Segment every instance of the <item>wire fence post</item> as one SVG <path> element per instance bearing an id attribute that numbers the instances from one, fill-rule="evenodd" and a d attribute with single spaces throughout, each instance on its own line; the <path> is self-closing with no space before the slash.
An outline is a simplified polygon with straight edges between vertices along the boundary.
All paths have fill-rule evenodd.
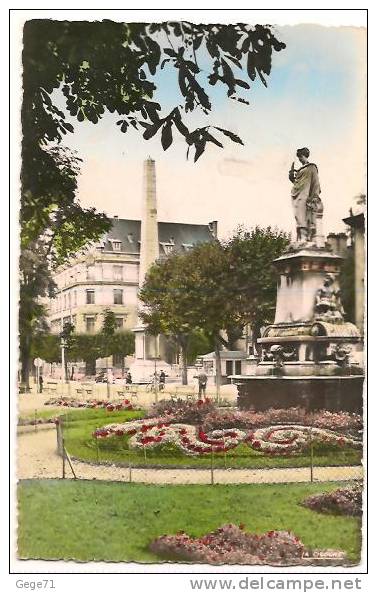
<path id="1" fill-rule="evenodd" d="M 65 479 L 66 475 L 66 471 L 65 460 L 66 462 L 65 447 L 64 436 L 62 436 L 62 478 Z"/>
<path id="2" fill-rule="evenodd" d="M 223 442 L 224 464 L 224 468 L 227 469 L 227 454 L 225 442 L 225 432 L 223 428 Z"/>
<path id="3" fill-rule="evenodd" d="M 99 451 L 98 438 L 96 434 L 95 438 L 96 448 L 96 460 L 98 464 L 99 462 Z"/>
<path id="4" fill-rule="evenodd" d="M 211 485 L 215 484 L 214 483 L 214 455 L 213 446 L 211 446 L 211 481 Z"/>
<path id="5" fill-rule="evenodd" d="M 129 474 L 129 481 L 131 484 L 132 480 L 132 474 L 131 457 L 131 452 L 129 448 L 128 452 L 128 456 Z"/>
<path id="6" fill-rule="evenodd" d="M 310 454 L 310 480 L 311 484 L 314 480 L 313 475 L 313 447 L 312 428 L 313 428 L 311 425 L 309 433 Z"/>
<path id="7" fill-rule="evenodd" d="M 62 456 L 63 454 L 62 435 L 62 429 L 61 420 L 59 419 L 57 419 L 56 424 L 57 444 L 57 449 L 58 455 Z"/>

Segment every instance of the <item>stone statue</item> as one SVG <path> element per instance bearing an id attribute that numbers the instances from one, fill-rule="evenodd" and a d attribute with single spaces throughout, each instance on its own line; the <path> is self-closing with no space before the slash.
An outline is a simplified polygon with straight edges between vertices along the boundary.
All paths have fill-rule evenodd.
<path id="1" fill-rule="evenodd" d="M 324 281 L 324 286 L 317 290 L 315 301 L 315 319 L 320 321 L 331 322 L 342 322 L 344 319 L 344 311 L 340 297 L 340 291 L 334 287 L 335 278 L 333 274 L 327 274 Z"/>
<path id="2" fill-rule="evenodd" d="M 317 223 L 318 217 L 322 217 L 323 211 L 323 206 L 319 195 L 321 191 L 320 186 L 317 166 L 313 163 L 309 163 L 308 159 L 310 154 L 309 149 L 305 147 L 297 150 L 296 154 L 302 166 L 297 171 L 294 167 L 293 161 L 289 174 L 289 178 L 293 185 L 291 193 L 293 208 L 296 222 L 297 236 L 297 242 L 304 243 L 313 241 L 318 233 Z"/>

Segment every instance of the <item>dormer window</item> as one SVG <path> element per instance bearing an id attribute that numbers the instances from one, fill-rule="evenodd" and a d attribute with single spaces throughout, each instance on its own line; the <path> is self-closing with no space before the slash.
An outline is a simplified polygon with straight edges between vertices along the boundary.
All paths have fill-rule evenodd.
<path id="1" fill-rule="evenodd" d="M 162 243 L 160 243 L 164 251 L 165 255 L 166 255 L 170 254 L 173 250 L 175 246 L 174 243 L 160 242 Z"/>
<path id="2" fill-rule="evenodd" d="M 112 241 L 113 250 L 116 251 L 121 251 L 122 243 L 121 241 Z"/>

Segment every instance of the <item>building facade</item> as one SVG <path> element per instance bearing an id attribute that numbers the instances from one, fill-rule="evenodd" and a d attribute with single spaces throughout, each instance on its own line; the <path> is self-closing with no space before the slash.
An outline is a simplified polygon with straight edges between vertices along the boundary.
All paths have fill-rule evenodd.
<path id="1" fill-rule="evenodd" d="M 136 220 L 126 220 L 113 218 L 111 229 L 98 244 L 83 254 L 79 254 L 68 264 L 59 268 L 53 276 L 57 286 L 56 297 L 48 301 L 48 319 L 52 332 L 59 333 L 67 321 L 74 325 L 76 333 L 95 333 L 101 329 L 105 310 L 109 309 L 115 313 L 118 329 L 133 329 L 137 323 L 137 298 L 139 283 L 141 240 L 140 241 L 141 222 Z M 207 225 L 158 222 L 159 257 L 163 258 L 173 251 L 187 251 L 197 244 L 214 239 L 214 222 Z"/>

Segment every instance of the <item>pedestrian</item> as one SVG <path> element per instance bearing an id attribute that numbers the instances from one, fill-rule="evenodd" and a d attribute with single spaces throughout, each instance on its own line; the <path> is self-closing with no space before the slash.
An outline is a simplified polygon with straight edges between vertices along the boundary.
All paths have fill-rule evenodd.
<path id="1" fill-rule="evenodd" d="M 132 384 L 132 377 L 130 372 L 129 370 L 126 374 L 126 384 Z"/>
<path id="2" fill-rule="evenodd" d="M 208 377 L 204 371 L 198 375 L 199 393 L 199 399 L 202 395 L 205 396 Z"/>
<path id="3" fill-rule="evenodd" d="M 39 393 L 42 393 L 43 391 L 43 377 L 41 373 L 39 376 Z"/>
<path id="4" fill-rule="evenodd" d="M 160 370 L 159 381 L 159 391 L 163 391 L 165 387 L 166 377 L 166 375 L 164 371 L 162 370 Z"/>

